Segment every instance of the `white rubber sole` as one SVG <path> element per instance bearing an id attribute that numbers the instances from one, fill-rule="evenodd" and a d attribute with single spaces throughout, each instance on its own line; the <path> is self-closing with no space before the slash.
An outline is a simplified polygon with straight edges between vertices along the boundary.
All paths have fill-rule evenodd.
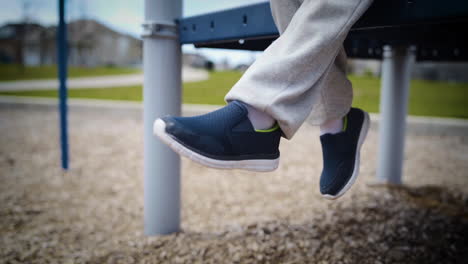
<path id="1" fill-rule="evenodd" d="M 272 160 L 261 160 L 257 159 L 253 160 L 219 160 L 207 157 L 206 157 L 187 148 L 175 140 L 170 135 L 165 132 L 166 125 L 164 121 L 158 118 L 153 125 L 153 133 L 164 143 L 177 153 L 180 155 L 200 164 L 211 168 L 222 169 L 239 169 L 260 172 L 267 172 L 272 171 L 278 168 L 279 162 L 279 158 Z"/>
<path id="2" fill-rule="evenodd" d="M 334 200 L 340 197 L 346 193 L 351 187 L 355 182 L 359 174 L 360 156 L 360 150 L 367 136 L 368 131 L 370 126 L 370 118 L 368 113 L 364 112 L 365 115 L 363 125 L 360 134 L 358 142 L 356 159 L 355 161 L 353 173 L 349 181 L 348 182 L 339 193 L 335 195 L 331 195 L 327 194 L 321 196 L 323 197 L 330 200 Z"/>

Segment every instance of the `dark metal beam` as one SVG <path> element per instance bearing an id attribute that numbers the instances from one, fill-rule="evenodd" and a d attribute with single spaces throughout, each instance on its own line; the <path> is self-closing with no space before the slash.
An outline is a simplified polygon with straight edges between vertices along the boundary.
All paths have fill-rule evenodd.
<path id="1" fill-rule="evenodd" d="M 462 0 L 455 0 L 448 3 L 442 3 L 438 0 L 426 0 L 422 1 L 408 0 L 377 0 L 356 24 L 352 29 L 345 43 L 345 47 L 350 57 L 357 58 L 370 58 L 381 59 L 383 44 L 414 45 L 418 47 L 417 60 L 450 61 L 468 61 L 468 41 L 464 39 L 468 32 L 468 1 Z M 250 50 L 263 50 L 271 44 L 279 35 L 273 21 L 268 2 L 192 17 L 184 18 L 179 21 L 180 39 L 181 44 L 192 43 L 197 47 L 203 47 Z"/>

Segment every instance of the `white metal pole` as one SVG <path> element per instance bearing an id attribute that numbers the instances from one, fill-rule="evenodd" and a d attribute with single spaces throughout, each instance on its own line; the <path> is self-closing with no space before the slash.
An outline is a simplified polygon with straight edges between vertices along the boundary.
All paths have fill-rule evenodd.
<path id="1" fill-rule="evenodd" d="M 145 0 L 145 20 L 143 32 L 144 46 L 143 44 L 144 82 L 143 98 L 144 104 L 144 222 L 145 235 L 167 234 L 179 231 L 180 227 L 180 159 L 177 155 L 153 136 L 152 125 L 155 119 L 167 115 L 180 115 L 181 103 L 181 51 L 174 19 L 182 17 L 182 0 Z"/>
<path id="2" fill-rule="evenodd" d="M 411 75 L 411 67 L 415 59 L 413 48 L 409 46 L 393 47 L 389 46 L 385 46 L 383 55 L 382 76 L 381 91 L 380 112 L 381 118 L 379 126 L 379 141 L 378 164 L 377 175 L 378 181 L 388 183 L 397 184 L 401 184 L 402 170 L 403 166 L 406 120 L 409 90 Z"/>

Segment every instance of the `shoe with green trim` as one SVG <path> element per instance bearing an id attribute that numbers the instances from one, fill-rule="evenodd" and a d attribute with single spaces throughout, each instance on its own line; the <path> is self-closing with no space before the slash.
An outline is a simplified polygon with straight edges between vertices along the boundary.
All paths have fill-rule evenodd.
<path id="1" fill-rule="evenodd" d="M 266 130 L 255 130 L 247 116 L 248 111 L 242 103 L 235 101 L 220 109 L 205 115 L 190 117 L 166 117 L 156 120 L 153 127 L 154 134 L 177 153 L 205 166 L 221 169 L 241 169 L 253 171 L 273 171 L 278 167 L 280 154 L 279 145 L 282 132 L 278 125 Z"/>
<path id="2" fill-rule="evenodd" d="M 360 156 L 360 149 L 365 140 L 369 128 L 370 122 L 368 113 L 356 108 L 352 108 L 343 120 L 343 131 L 336 134 L 325 134 L 320 137 L 323 154 L 323 169 L 320 180 L 320 191 L 323 197 L 330 199 L 335 199 L 341 196 L 350 189 L 358 176 L 359 172 Z"/>

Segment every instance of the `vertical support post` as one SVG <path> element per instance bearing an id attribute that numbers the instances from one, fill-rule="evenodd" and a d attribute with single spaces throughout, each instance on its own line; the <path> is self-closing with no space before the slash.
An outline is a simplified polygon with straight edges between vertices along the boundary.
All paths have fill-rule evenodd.
<path id="1" fill-rule="evenodd" d="M 59 19 L 57 43 L 58 59 L 59 90 L 59 105 L 60 129 L 61 151 L 61 162 L 62 168 L 66 170 L 69 168 L 68 159 L 68 151 L 67 106 L 67 89 L 66 85 L 67 75 L 67 35 L 65 19 L 65 0 L 59 0 Z"/>
<path id="2" fill-rule="evenodd" d="M 379 143 L 378 162 L 377 177 L 379 182 L 397 184 L 401 184 L 404 153 L 405 135 L 408 98 L 411 75 L 411 67 L 415 58 L 413 48 L 409 46 L 393 47 L 389 46 L 385 46 L 383 56 L 380 109 L 381 120 L 379 126 Z"/>
<path id="3" fill-rule="evenodd" d="M 143 112 L 144 124 L 144 227 L 146 235 L 166 234 L 179 231 L 180 227 L 180 157 L 154 137 L 152 131 L 154 119 L 168 115 L 180 115 L 181 107 L 181 51 L 174 19 L 182 17 L 182 0 L 145 0 L 145 19 L 143 36 L 144 42 L 143 46 L 144 54 L 143 58 L 144 68 L 144 87 L 143 94 L 144 108 Z"/>

